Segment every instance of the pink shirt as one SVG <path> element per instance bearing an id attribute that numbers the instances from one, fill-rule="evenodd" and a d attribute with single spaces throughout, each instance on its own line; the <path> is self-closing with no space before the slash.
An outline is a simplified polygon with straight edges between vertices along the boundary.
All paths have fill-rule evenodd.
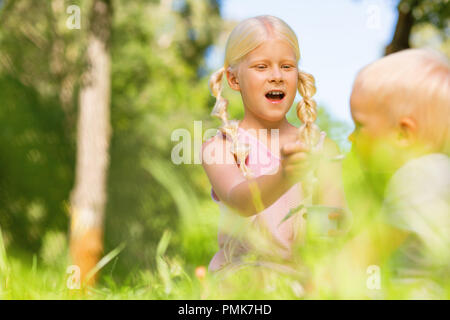
<path id="1" fill-rule="evenodd" d="M 281 221 L 291 209 L 299 206 L 303 197 L 301 185 L 297 183 L 270 206 L 256 215 L 246 217 L 239 215 L 236 211 L 219 200 L 213 189 L 211 192 L 213 200 L 219 205 L 220 215 L 218 238 L 219 250 L 212 259 L 208 267 L 209 271 L 218 271 L 226 266 L 241 263 L 241 258 L 248 253 L 253 253 L 267 261 L 272 259 L 281 260 L 290 260 L 293 241 L 300 235 L 304 234 L 305 220 L 297 214 L 280 224 Z M 238 140 L 250 145 L 250 150 L 246 163 L 254 177 L 275 172 L 280 164 L 280 159 L 276 156 L 262 143 L 254 135 L 239 127 Z"/>

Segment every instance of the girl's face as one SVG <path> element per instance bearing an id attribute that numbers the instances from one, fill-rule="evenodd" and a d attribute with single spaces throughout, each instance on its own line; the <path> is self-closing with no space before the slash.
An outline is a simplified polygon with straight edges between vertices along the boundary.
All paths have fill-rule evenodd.
<path id="1" fill-rule="evenodd" d="M 234 71 L 227 71 L 227 76 L 228 82 L 231 88 L 241 92 L 243 102 L 247 116 L 248 110 L 255 117 L 260 118 L 266 121 L 274 122 L 282 120 L 291 107 L 297 91 L 298 75 L 297 63 L 295 53 L 291 46 L 285 40 L 275 39 L 269 39 L 248 54 L 239 64 Z"/>

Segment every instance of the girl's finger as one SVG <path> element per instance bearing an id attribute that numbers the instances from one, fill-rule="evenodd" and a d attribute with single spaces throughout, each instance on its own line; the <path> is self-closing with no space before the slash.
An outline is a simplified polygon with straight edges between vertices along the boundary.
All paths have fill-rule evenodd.
<path id="1" fill-rule="evenodd" d="M 287 165 L 286 167 L 285 165 L 284 171 L 289 174 L 294 174 L 303 173 L 306 171 L 308 171 L 308 167 L 300 165 Z"/>
<path id="2" fill-rule="evenodd" d="M 298 141 L 293 143 L 288 143 L 284 145 L 281 149 L 281 154 L 285 156 L 287 156 L 293 153 L 302 152 L 307 152 L 310 150 L 309 149 L 306 145 Z"/>
<path id="3" fill-rule="evenodd" d="M 298 152 L 292 154 L 287 157 L 286 156 L 286 160 L 290 163 L 294 163 L 303 162 L 308 159 L 308 154 L 307 154 L 303 152 Z"/>

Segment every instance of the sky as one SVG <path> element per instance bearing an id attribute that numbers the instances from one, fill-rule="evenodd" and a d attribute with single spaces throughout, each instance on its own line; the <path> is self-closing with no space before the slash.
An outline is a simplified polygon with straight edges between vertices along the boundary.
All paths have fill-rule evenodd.
<path id="1" fill-rule="evenodd" d="M 353 126 L 349 106 L 350 95 L 353 82 L 358 71 L 363 67 L 379 58 L 383 55 L 384 47 L 391 41 L 395 28 L 397 16 L 396 6 L 399 0 L 323 0 L 317 1 L 307 0 L 222 0 L 222 18 L 240 21 L 247 18 L 259 15 L 268 14 L 276 16 L 285 21 L 296 33 L 299 41 L 301 56 L 299 65 L 300 69 L 312 74 L 316 80 L 317 93 L 314 97 L 318 104 L 325 107 L 332 116 Z M 213 49 L 208 59 L 209 66 L 214 69 L 219 68 L 223 62 L 224 48 Z"/>

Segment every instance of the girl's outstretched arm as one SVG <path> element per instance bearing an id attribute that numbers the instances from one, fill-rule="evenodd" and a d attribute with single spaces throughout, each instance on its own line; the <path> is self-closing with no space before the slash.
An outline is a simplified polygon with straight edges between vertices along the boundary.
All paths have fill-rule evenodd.
<path id="1" fill-rule="evenodd" d="M 234 208 L 243 216 L 251 216 L 261 211 L 254 202 L 250 184 L 255 184 L 258 188 L 263 206 L 266 208 L 272 204 L 294 185 L 298 181 L 299 175 L 293 176 L 290 173 L 293 168 L 297 169 L 305 168 L 306 150 L 299 144 L 293 143 L 283 147 L 282 152 L 283 159 L 282 165 L 278 167 L 277 171 L 270 175 L 263 175 L 256 178 L 246 179 L 238 167 L 230 150 L 231 143 L 224 138 L 217 136 L 202 145 L 203 159 L 203 166 L 215 193 L 221 201 Z"/>

